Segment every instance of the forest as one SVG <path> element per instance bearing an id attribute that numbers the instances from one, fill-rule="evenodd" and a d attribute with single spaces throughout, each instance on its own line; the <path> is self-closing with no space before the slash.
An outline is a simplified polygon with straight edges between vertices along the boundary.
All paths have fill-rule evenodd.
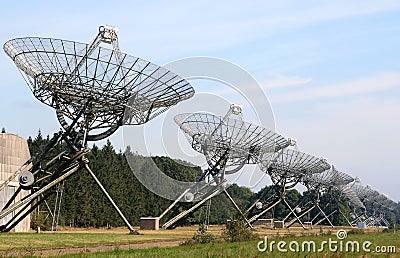
<path id="1" fill-rule="evenodd" d="M 158 216 L 173 202 L 156 195 L 150 191 L 138 181 L 128 164 L 125 155 L 132 155 L 131 150 L 116 151 L 109 140 L 103 147 L 93 145 L 87 157 L 94 172 L 132 225 L 138 226 L 140 217 L 147 216 Z M 84 170 L 80 170 L 67 179 L 62 186 L 62 196 L 58 224 L 59 226 L 80 227 L 116 227 L 125 225 L 120 218 L 91 176 Z M 151 158 L 160 170 L 170 177 L 183 181 L 193 182 L 202 172 L 200 167 L 190 166 L 185 166 L 183 162 L 177 162 L 170 158 L 156 156 Z M 234 219 L 239 215 L 224 194 L 220 194 L 211 201 L 209 224 L 223 224 L 229 219 Z M 246 210 L 252 203 L 269 190 L 270 186 L 265 187 L 255 194 L 249 188 L 232 184 L 226 189 L 242 210 Z M 31 224 L 32 228 L 40 227 L 45 230 L 51 230 L 52 220 L 49 210 L 52 212 L 56 199 L 56 194 L 52 194 L 48 199 L 46 203 L 42 203 L 32 215 Z M 350 211 L 347 204 L 339 200 L 337 192 L 329 192 L 322 195 L 320 203 L 321 207 L 328 207 L 327 211 L 340 210 L 348 217 Z M 200 207 L 197 211 L 180 220 L 177 225 L 202 224 L 206 218 L 206 207 Z M 312 193 L 306 191 L 301 193 L 293 188 L 286 193 L 286 199 L 293 208 L 302 199 L 311 198 Z M 31 154 L 36 152 L 49 140 L 49 136 L 43 137 L 40 130 L 35 138 L 29 137 L 28 144 Z M 285 205 L 279 204 L 270 211 L 263 215 L 263 218 L 283 219 L 289 210 Z M 398 209 L 386 214 L 388 221 L 400 223 L 400 204 Z M 330 217 L 334 225 L 346 225 L 346 220 L 337 212 Z M 146 173 L 148 158 L 135 154 L 136 163 L 141 164 L 139 167 Z M 166 220 L 189 206 L 187 202 L 179 205 L 162 219 Z M 318 211 L 314 210 L 307 216 L 312 219 Z"/>

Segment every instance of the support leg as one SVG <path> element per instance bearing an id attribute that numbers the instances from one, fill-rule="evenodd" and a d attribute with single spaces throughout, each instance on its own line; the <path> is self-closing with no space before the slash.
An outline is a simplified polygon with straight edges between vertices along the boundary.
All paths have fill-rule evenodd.
<path id="1" fill-rule="evenodd" d="M 167 222 L 163 224 L 162 228 L 165 229 L 169 227 L 177 221 L 198 208 L 204 203 L 213 197 L 217 195 L 222 192 L 222 190 L 219 186 L 219 188 L 216 188 L 215 190 L 202 200 L 197 203 L 189 209 L 182 212 Z"/>
<path id="2" fill-rule="evenodd" d="M 282 197 L 280 197 L 280 198 L 276 200 L 273 204 L 268 206 L 268 207 L 261 212 L 253 216 L 253 217 L 248 220 L 250 223 L 256 220 L 261 216 L 270 210 L 282 201 Z"/>
<path id="3" fill-rule="evenodd" d="M 290 210 L 296 218 L 299 223 L 300 223 L 303 228 L 303 229 L 307 229 L 305 227 L 298 216 L 295 214 L 295 212 L 288 203 L 284 197 L 283 201 L 285 204 Z"/>
<path id="4" fill-rule="evenodd" d="M 75 164 L 70 168 L 66 168 L 67 172 L 47 185 L 36 192 L 26 197 L 22 200 L 15 203 L 11 205 L 7 208 L 0 212 L 0 219 L 3 218 L 9 214 L 20 208 L 24 206 L 28 203 L 30 203 L 36 198 L 44 193 L 60 182 L 64 180 L 71 175 L 76 172 L 79 168 L 79 164 Z"/>
<path id="5" fill-rule="evenodd" d="M 86 162 L 84 166 L 89 173 L 92 177 L 103 192 L 110 202 L 119 215 L 126 225 L 130 231 L 131 233 L 135 233 L 136 231 L 131 225 L 119 208 L 115 203 L 111 197 L 101 183 L 93 172 L 90 168 Z"/>
<path id="6" fill-rule="evenodd" d="M 332 222 L 331 222 L 329 218 L 321 208 L 319 205 L 319 204 L 315 207 L 317 207 L 329 223 L 333 229 L 334 227 L 334 226 Z M 332 212 L 330 215 L 333 214 Z M 333 211 L 336 212 L 336 211 L 337 210 Z"/>
<path id="7" fill-rule="evenodd" d="M 8 232 L 16 226 L 28 215 L 39 206 L 39 204 L 45 200 L 52 194 L 51 192 L 47 192 L 46 195 L 45 195 L 33 205 L 29 206 L 31 203 L 26 204 L 8 223 L 3 226 L 1 231 L 4 232 Z"/>
<path id="8" fill-rule="evenodd" d="M 307 214 L 308 213 L 315 208 L 315 202 L 312 206 L 299 215 L 297 216 L 300 218 Z M 293 219 L 288 223 L 287 227 L 289 227 L 293 224 L 295 223 L 296 219 L 295 217 L 294 219 Z"/>
<path id="9" fill-rule="evenodd" d="M 239 213 L 240 213 L 242 217 L 246 222 L 251 229 L 253 229 L 253 227 L 246 217 L 237 205 L 236 203 L 226 190 L 224 186 L 224 192 L 228 198 L 234 206 Z"/>
<path id="10" fill-rule="evenodd" d="M 325 213 L 325 216 L 318 221 L 318 222 L 314 224 L 317 225 L 318 225 L 325 220 L 328 220 L 332 227 L 333 229 L 334 227 L 330 221 L 329 218 L 330 216 L 337 212 L 337 210 L 335 210 L 333 211 L 327 215 Z"/>
<path id="11" fill-rule="evenodd" d="M 192 189 L 190 188 L 186 189 L 170 206 L 158 217 L 160 219 L 172 209 L 185 195 L 187 193 Z"/>
<path id="12" fill-rule="evenodd" d="M 339 209 L 339 213 L 344 217 L 349 226 L 353 227 L 353 226 L 349 220 L 344 214 L 341 209 Z"/>

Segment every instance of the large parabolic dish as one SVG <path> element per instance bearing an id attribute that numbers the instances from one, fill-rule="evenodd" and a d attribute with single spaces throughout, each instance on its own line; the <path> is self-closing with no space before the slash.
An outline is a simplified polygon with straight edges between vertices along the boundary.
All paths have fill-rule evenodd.
<path id="1" fill-rule="evenodd" d="M 249 123 L 237 118 L 217 116 L 207 113 L 195 113 L 191 114 L 181 114 L 174 117 L 175 121 L 181 128 L 193 149 L 205 155 L 210 166 L 215 165 L 222 156 L 227 155 L 226 173 L 231 173 L 235 172 L 245 164 L 256 164 L 261 153 L 272 153 L 286 147 L 290 144 L 290 140 L 286 139 L 282 136 L 268 129 Z"/>
<path id="2" fill-rule="evenodd" d="M 39 101 L 56 109 L 59 121 L 65 129 L 68 125 L 68 119 L 73 120 L 84 104 L 88 105 L 90 109 L 90 129 L 93 131 L 97 130 L 97 135 L 101 131 L 111 131 L 98 137 L 89 136 L 87 140 L 97 140 L 108 136 L 120 126 L 126 124 L 143 124 L 164 111 L 169 107 L 193 96 L 194 91 L 188 82 L 172 72 L 148 61 L 120 52 L 118 47 L 110 49 L 99 46 L 100 42 L 111 43 L 117 42 L 116 30 L 112 27 L 106 27 L 100 26 L 98 37 L 90 44 L 81 43 L 73 41 L 51 38 L 29 37 L 12 39 L 5 43 L 4 50 L 17 66 L 29 85 L 34 95 Z"/>
<path id="3" fill-rule="evenodd" d="M 334 187 L 336 188 L 343 185 L 346 185 L 354 181 L 354 178 L 349 175 L 346 173 L 339 171 L 333 166 L 332 167 L 332 168 L 316 174 L 312 174 L 305 176 L 302 180 L 305 185 L 310 187 L 313 188 L 327 188 Z"/>
<path id="4" fill-rule="evenodd" d="M 279 181 L 283 179 L 289 180 L 294 179 L 299 179 L 312 174 L 320 173 L 330 168 L 330 164 L 326 162 L 323 158 L 318 158 L 312 155 L 295 150 L 286 148 L 274 153 L 272 157 L 267 152 L 263 157 L 259 163 L 262 170 L 266 172 L 270 175 L 272 180 L 275 182 Z"/>
<path id="5" fill-rule="evenodd" d="M 365 209 L 365 207 L 364 205 L 358 196 L 353 190 L 351 186 L 347 185 L 344 185 L 339 187 L 339 190 L 345 199 L 349 201 L 349 203 L 352 207 L 357 208 Z"/>
<path id="6" fill-rule="evenodd" d="M 372 204 L 375 197 L 379 195 L 379 193 L 368 186 L 363 186 L 360 184 L 353 184 L 351 187 L 351 188 L 354 192 L 365 205 L 370 205 Z"/>
<path id="7" fill-rule="evenodd" d="M 40 101 L 56 110 L 57 117 L 64 130 L 57 133 L 29 160 L 0 185 L 0 191 L 14 178 L 19 177 L 19 189 L 27 189 L 32 192 L 21 200 L 16 200 L 16 195 L 10 197 L 5 208 L 0 211 L 0 220 L 12 213 L 12 218 L 6 223 L 0 226 L 0 231 L 10 231 L 20 219 L 29 215 L 37 205 L 53 194 L 57 194 L 54 210 L 49 212 L 53 218 L 53 226 L 58 224 L 60 210 L 63 182 L 73 174 L 83 168 L 89 173 L 131 232 L 135 231 L 129 222 L 90 167 L 86 154 L 89 153 L 88 141 L 100 140 L 111 135 L 122 125 L 135 125 L 144 124 L 171 106 L 194 95 L 194 91 L 188 82 L 166 69 L 139 58 L 122 53 L 119 49 L 118 40 L 118 30 L 111 26 L 101 26 L 97 35 L 90 44 L 51 38 L 28 37 L 13 39 L 5 43 L 4 50 L 14 62 L 29 85 L 34 96 Z M 111 44 L 113 49 L 100 47 L 100 43 Z M 16 212 L 19 208 L 22 212 Z"/>

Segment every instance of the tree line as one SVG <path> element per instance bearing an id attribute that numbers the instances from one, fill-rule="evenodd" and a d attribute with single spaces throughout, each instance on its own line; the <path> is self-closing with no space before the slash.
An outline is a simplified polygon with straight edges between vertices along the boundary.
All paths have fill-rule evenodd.
<path id="1" fill-rule="evenodd" d="M 134 175 L 126 159 L 126 155 L 133 157 L 138 169 L 145 174 L 149 168 L 149 158 L 134 154 L 129 148 L 125 152 L 115 150 L 110 141 L 107 141 L 105 145 L 101 147 L 94 145 L 87 156 L 91 168 L 102 183 L 131 224 L 138 225 L 141 216 L 158 216 L 173 202 L 157 195 L 148 190 Z M 124 226 L 123 222 L 92 178 L 83 168 L 64 181 L 59 220 L 59 226 L 82 227 L 111 227 Z M 170 177 L 182 181 L 193 182 L 202 172 L 201 167 L 191 166 L 184 166 L 185 162 L 177 162 L 170 158 L 156 156 L 151 158 L 160 170 Z M 211 200 L 209 220 L 210 224 L 221 224 L 238 216 L 237 212 L 223 193 Z M 265 187 L 255 194 L 248 188 L 233 184 L 227 190 L 238 205 L 244 210 L 267 191 L 269 191 L 270 186 Z M 44 203 L 39 206 L 39 213 L 33 213 L 31 223 L 32 228 L 39 226 L 44 229 L 51 229 L 52 220 L 48 210 L 55 206 L 56 198 L 55 193 Z M 350 212 L 348 206 L 341 202 L 337 192 L 322 195 L 320 202 L 321 207 L 329 206 L 329 210 L 341 209 L 347 216 Z M 177 225 L 202 224 L 206 218 L 206 207 L 201 207 L 195 212 L 183 218 Z M 299 193 L 295 188 L 286 192 L 286 199 L 293 208 L 300 201 L 311 197 L 312 193 L 307 192 Z M 49 136 L 43 137 L 39 130 L 37 137 L 28 137 L 28 144 L 31 154 L 35 153 L 49 140 Z M 277 219 L 283 219 L 290 210 L 284 204 L 279 204 L 262 217 L 266 218 L 273 217 Z M 176 206 L 163 220 L 167 220 L 190 206 L 187 202 Z M 400 224 L 400 205 L 397 209 L 386 215 L 391 222 L 396 221 Z M 335 225 L 346 225 L 346 220 L 337 212 L 330 218 Z M 318 214 L 314 209 L 307 216 L 311 218 Z M 62 146 L 58 146 L 55 151 L 59 150 Z"/>

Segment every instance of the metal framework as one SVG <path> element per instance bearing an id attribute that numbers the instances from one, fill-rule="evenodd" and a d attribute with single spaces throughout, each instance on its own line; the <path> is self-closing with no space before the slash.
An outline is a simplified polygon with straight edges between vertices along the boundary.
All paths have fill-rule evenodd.
<path id="1" fill-rule="evenodd" d="M 179 201 L 184 198 L 188 201 L 197 203 L 187 210 L 179 214 L 170 220 L 163 224 L 162 228 L 167 228 L 186 215 L 198 208 L 213 197 L 222 192 L 224 192 L 235 207 L 246 220 L 246 218 L 240 209 L 226 190 L 226 182 L 225 175 L 235 173 L 244 167 L 245 164 L 254 164 L 258 163 L 261 153 L 272 153 L 288 146 L 291 142 L 278 134 L 270 130 L 243 121 L 241 107 L 237 105 L 232 105 L 225 116 L 216 116 L 211 114 L 205 113 L 182 114 L 175 117 L 175 121 L 186 136 L 193 149 L 203 154 L 207 161 L 208 167 L 197 180 L 192 187 L 183 192 L 181 196 L 176 200 L 160 215 L 160 219 Z"/>
<path id="2" fill-rule="evenodd" d="M 352 225 L 356 225 L 357 223 L 361 223 L 368 227 L 377 227 L 381 226 L 388 227 L 389 223 L 385 217 L 386 212 L 391 210 L 396 207 L 396 203 L 389 199 L 387 195 L 379 193 L 377 190 L 372 189 L 372 187 L 368 185 L 367 186 L 363 186 L 359 183 L 351 186 L 352 190 L 362 202 L 365 206 L 361 208 L 356 206 L 353 207 L 352 218 L 353 219 L 351 223 Z"/>
<path id="3" fill-rule="evenodd" d="M 73 120 L 82 109 L 83 104 L 88 103 L 87 112 L 95 114 L 95 118 L 89 118 L 89 125 L 93 134 L 97 130 L 98 134 L 88 135 L 88 141 L 98 140 L 110 136 L 120 125 L 132 125 L 145 123 L 173 105 L 192 96 L 194 91 L 187 81 L 164 68 L 139 58 L 128 55 L 119 51 L 117 31 L 114 27 L 106 26 L 100 26 L 98 34 L 91 44 L 58 39 L 31 37 L 12 39 L 4 44 L 4 50 L 20 70 L 36 98 L 45 104 L 56 109 L 58 118 L 65 130 L 68 126 L 66 119 Z M 99 47 L 100 42 L 113 43 L 114 49 Z"/>
<path id="4" fill-rule="evenodd" d="M 352 187 L 353 184 L 340 186 L 339 188 L 340 192 L 345 200 L 348 201 L 349 205 L 358 209 L 365 209 L 365 207 L 363 203 L 362 203 L 360 199 L 354 191 Z M 357 180 L 356 178 L 355 181 Z"/>
<path id="5" fill-rule="evenodd" d="M 287 190 L 292 188 L 300 182 L 305 177 L 314 174 L 320 173 L 330 168 L 330 166 L 325 159 L 316 157 L 293 149 L 286 148 L 274 153 L 266 153 L 262 154 L 259 164 L 262 170 L 266 172 L 271 178 L 273 185 L 266 191 L 251 205 L 247 211 L 248 213 L 253 215 L 249 220 L 250 223 L 254 222 L 263 215 L 281 202 L 289 208 L 291 214 L 293 214 L 298 222 L 305 228 L 302 222 L 293 209 L 286 200 L 285 194 Z"/>
<path id="6" fill-rule="evenodd" d="M 6 225 L 2 225 L 2 231 L 8 231 L 52 194 L 56 193 L 57 186 L 82 167 L 91 175 L 130 230 L 134 230 L 89 166 L 89 162 L 85 156 L 90 151 L 87 147 L 88 141 L 96 141 L 108 137 L 122 125 L 139 125 L 147 122 L 170 107 L 194 95 L 194 90 L 187 81 L 166 69 L 139 58 L 122 53 L 118 44 L 118 30 L 111 26 L 100 26 L 98 33 L 92 42 L 88 44 L 65 40 L 49 38 L 28 37 L 12 39 L 4 44 L 4 50 L 17 66 L 36 98 L 43 103 L 55 109 L 62 129 L 37 153 L 0 186 L 0 191 L 14 178 L 19 177 L 20 189 L 31 189 L 31 194 L 21 201 L 14 203 L 14 195 L 0 213 L 0 219 L 21 208 Z M 99 47 L 101 43 L 112 44 L 113 49 Z M 63 149 L 56 148 L 57 143 L 63 143 Z M 58 211 L 61 200 L 57 199 L 56 207 Z M 28 169 L 31 163 L 33 168 Z"/>
<path id="7" fill-rule="evenodd" d="M 357 197 L 363 204 L 363 207 L 361 207 L 353 206 L 353 209 L 351 215 L 352 220 L 351 223 L 352 225 L 356 225 L 360 222 L 363 223 L 368 217 L 367 210 L 367 206 L 371 203 L 368 203 L 368 199 L 376 195 L 372 188 L 368 186 L 362 186 L 360 181 L 355 184 L 351 185 L 351 189 Z"/>
<path id="8" fill-rule="evenodd" d="M 331 168 L 320 173 L 307 175 L 302 180 L 302 184 L 306 186 L 309 192 L 312 196 L 313 200 L 309 200 L 308 198 L 305 198 L 293 209 L 299 211 L 297 216 L 300 218 L 310 213 L 313 209 L 317 209 L 317 213 L 309 222 L 313 225 L 317 225 L 326 220 L 333 228 L 334 226 L 329 218 L 332 215 L 337 212 L 342 212 L 335 208 L 332 209 L 332 207 L 326 207 L 322 208 L 320 205 L 320 199 L 323 194 L 332 194 L 333 191 L 337 191 L 341 192 L 341 188 L 346 185 L 354 181 L 354 179 L 349 175 L 343 172 L 339 171 L 333 166 Z M 289 228 L 297 219 L 293 219 L 287 225 Z M 326 214 L 326 210 L 331 208 L 331 212 L 328 214 Z M 291 214 L 289 214 L 284 220 L 288 219 Z M 315 220 L 322 216 L 320 220 L 317 221 Z"/>
<path id="9" fill-rule="evenodd" d="M 337 191 L 339 192 L 339 196 L 337 196 L 337 200 L 342 202 L 342 204 L 346 206 L 351 210 L 350 206 L 351 207 L 355 207 L 357 209 L 365 209 L 364 205 L 358 197 L 351 187 L 353 184 L 357 183 L 358 178 L 354 178 L 353 182 L 346 185 L 341 185 L 337 187 Z M 352 224 L 351 219 L 344 213 L 340 207 L 337 207 L 337 210 L 340 214 L 346 221 L 349 226 L 354 226 L 354 224 Z"/>

